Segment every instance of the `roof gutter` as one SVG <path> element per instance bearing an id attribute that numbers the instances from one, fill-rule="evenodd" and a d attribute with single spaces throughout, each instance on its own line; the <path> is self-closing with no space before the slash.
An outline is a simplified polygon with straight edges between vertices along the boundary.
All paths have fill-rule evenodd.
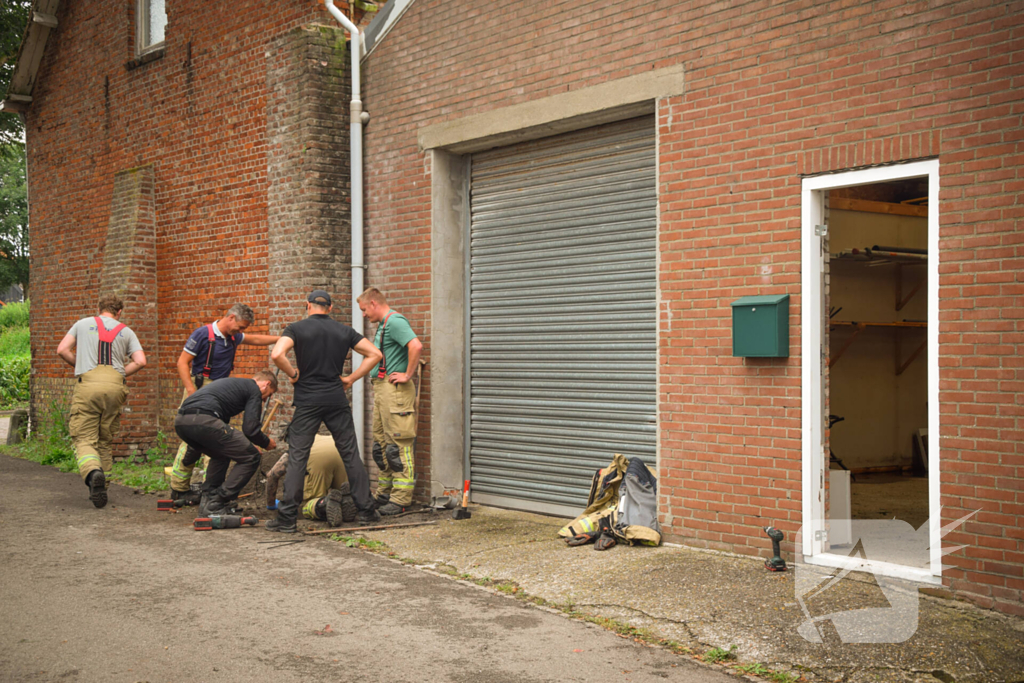
<path id="1" fill-rule="evenodd" d="M 33 4 L 16 60 L 6 96 L 0 103 L 0 111 L 23 114 L 27 112 L 32 102 L 32 94 L 49 35 L 58 25 L 56 14 L 61 0 L 36 0 Z"/>

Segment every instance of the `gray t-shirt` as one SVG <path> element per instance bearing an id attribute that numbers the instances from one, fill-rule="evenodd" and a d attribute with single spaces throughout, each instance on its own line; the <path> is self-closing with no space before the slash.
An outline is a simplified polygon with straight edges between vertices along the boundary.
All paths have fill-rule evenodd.
<path id="1" fill-rule="evenodd" d="M 98 356 L 99 340 L 95 317 L 90 316 L 82 319 L 75 323 L 68 333 L 76 338 L 76 356 L 75 375 L 79 376 L 95 368 L 98 364 Z M 111 344 L 112 366 L 123 375 L 125 373 L 124 366 L 126 361 L 130 359 L 131 354 L 142 350 L 141 344 L 133 331 L 126 325 Z M 100 316 L 106 329 L 111 330 L 121 323 L 118 320 L 104 316 Z"/>

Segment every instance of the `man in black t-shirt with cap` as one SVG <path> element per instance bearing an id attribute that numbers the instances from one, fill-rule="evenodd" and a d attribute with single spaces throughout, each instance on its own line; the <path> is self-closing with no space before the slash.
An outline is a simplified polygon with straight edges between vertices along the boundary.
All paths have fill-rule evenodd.
<path id="1" fill-rule="evenodd" d="M 265 524 L 267 530 L 294 534 L 310 449 L 321 424 L 326 425 L 345 464 L 353 498 L 359 511 L 357 521 L 361 523 L 371 523 L 381 518 L 375 510 L 369 488 L 369 482 L 356 439 L 352 414 L 345 392 L 354 382 L 368 374 L 381 361 L 381 353 L 372 343 L 350 327 L 332 319 L 329 314 L 332 309 L 331 296 L 324 290 L 313 290 L 307 298 L 307 317 L 286 327 L 271 354 L 272 360 L 294 385 L 294 411 L 287 435 L 289 459 L 277 518 Z M 345 360 L 352 349 L 364 356 L 362 363 L 350 375 L 342 376 Z M 294 349 L 297 368 L 293 367 L 287 356 L 289 349 Z"/>

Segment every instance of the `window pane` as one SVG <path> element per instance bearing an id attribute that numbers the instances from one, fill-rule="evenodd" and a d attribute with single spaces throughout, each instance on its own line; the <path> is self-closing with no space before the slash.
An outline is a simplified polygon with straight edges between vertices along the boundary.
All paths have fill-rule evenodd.
<path id="1" fill-rule="evenodd" d="M 148 29 L 145 43 L 147 46 L 159 43 L 164 41 L 165 28 L 167 21 L 165 5 L 166 0 L 145 0 L 148 17 Z"/>

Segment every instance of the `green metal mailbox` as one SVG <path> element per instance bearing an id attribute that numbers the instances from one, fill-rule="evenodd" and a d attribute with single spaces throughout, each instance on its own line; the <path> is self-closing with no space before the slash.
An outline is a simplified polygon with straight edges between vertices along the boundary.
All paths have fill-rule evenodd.
<path id="1" fill-rule="evenodd" d="M 788 327 L 789 295 L 773 295 L 771 296 L 747 296 L 732 302 L 733 336 L 733 357 L 789 357 L 789 332 Z"/>

